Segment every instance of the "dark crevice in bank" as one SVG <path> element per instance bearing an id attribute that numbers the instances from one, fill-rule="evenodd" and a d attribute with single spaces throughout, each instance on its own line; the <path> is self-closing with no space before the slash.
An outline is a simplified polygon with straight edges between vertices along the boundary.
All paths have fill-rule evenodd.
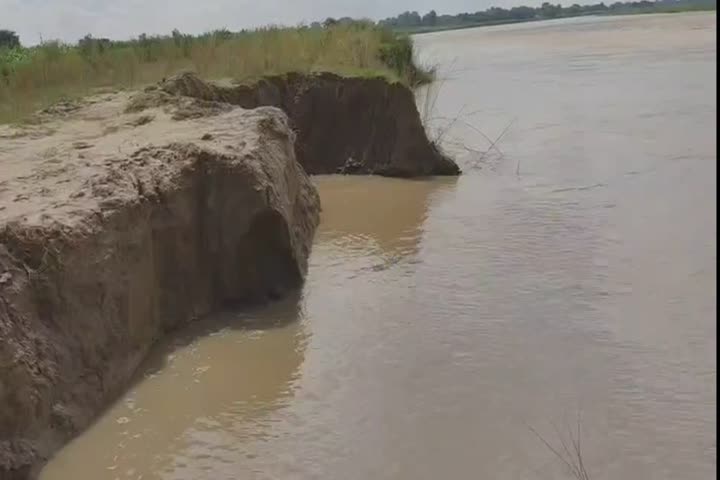
<path id="1" fill-rule="evenodd" d="M 139 111 L 148 106 L 174 102 L 177 96 L 188 97 L 209 103 L 221 112 L 223 104 L 237 105 L 249 109 L 265 106 L 279 107 L 287 114 L 296 133 L 295 152 L 297 158 L 308 174 L 373 174 L 397 177 L 406 177 L 460 174 L 460 169 L 454 161 L 440 151 L 440 147 L 428 139 L 417 108 L 412 90 L 400 83 L 393 83 L 383 78 L 347 78 L 327 73 L 311 75 L 293 74 L 267 77 L 248 85 L 223 86 L 205 82 L 193 74 L 185 73 L 171 78 L 137 96 L 128 107 L 132 111 Z"/>

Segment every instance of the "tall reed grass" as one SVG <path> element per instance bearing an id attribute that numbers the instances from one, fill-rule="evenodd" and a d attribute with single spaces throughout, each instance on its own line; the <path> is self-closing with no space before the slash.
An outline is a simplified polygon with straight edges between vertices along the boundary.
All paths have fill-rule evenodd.
<path id="1" fill-rule="evenodd" d="M 64 98 L 89 94 L 100 88 L 130 88 L 156 82 L 181 70 L 191 70 L 208 79 L 228 78 L 242 80 L 265 75 L 293 72 L 308 73 L 326 71 L 348 76 L 381 76 L 413 86 L 432 80 L 432 72 L 416 66 L 411 38 L 367 24 L 360 23 L 322 28 L 267 28 L 236 33 L 222 30 L 198 36 L 183 35 L 175 30 L 171 36 L 151 37 L 144 36 L 130 41 L 115 42 L 87 37 L 74 46 L 52 41 L 33 48 L 0 51 L 0 123 L 14 121 Z"/>

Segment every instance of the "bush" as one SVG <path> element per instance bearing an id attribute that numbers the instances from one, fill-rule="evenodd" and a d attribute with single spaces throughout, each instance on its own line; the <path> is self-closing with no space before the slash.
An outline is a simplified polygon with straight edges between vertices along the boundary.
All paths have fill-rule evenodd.
<path id="1" fill-rule="evenodd" d="M 414 54 L 414 46 L 411 39 L 408 35 L 401 35 L 394 34 L 385 36 L 385 40 L 381 45 L 379 51 L 379 58 L 383 63 L 406 79 L 411 86 L 415 87 L 430 82 L 434 77 L 434 70 L 419 68 L 415 61 Z"/>

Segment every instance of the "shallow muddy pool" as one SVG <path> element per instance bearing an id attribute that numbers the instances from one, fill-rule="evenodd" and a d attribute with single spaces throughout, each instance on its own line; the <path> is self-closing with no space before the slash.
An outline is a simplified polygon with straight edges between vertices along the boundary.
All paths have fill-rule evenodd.
<path id="1" fill-rule="evenodd" d="M 267 308 L 224 314 L 195 325 L 159 346 L 125 396 L 45 468 L 42 480 L 153 479 L 171 480 L 230 479 L 554 479 L 571 478 L 532 429 L 558 448 L 580 424 L 584 463 L 592 479 L 712 479 L 716 466 L 716 136 L 715 13 L 580 19 L 428 34 L 416 38 L 425 60 L 440 63 L 443 80 L 420 105 L 430 107 L 427 117 L 448 149 L 457 155 L 467 174 L 457 179 L 404 181 L 378 178 L 317 177 L 324 209 L 303 292 Z M 493 149 L 489 144 L 506 130 Z"/>

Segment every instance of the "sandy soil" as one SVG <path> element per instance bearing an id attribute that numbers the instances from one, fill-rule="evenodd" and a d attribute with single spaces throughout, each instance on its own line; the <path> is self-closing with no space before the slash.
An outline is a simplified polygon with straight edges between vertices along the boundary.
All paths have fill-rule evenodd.
<path id="1" fill-rule="evenodd" d="M 318 195 L 294 154 L 295 135 L 284 112 L 269 106 L 252 110 L 183 97 L 136 113 L 126 113 L 131 94 L 119 93 L 90 98 L 77 105 L 65 104 L 38 116 L 33 125 L 0 128 L 0 415 L 0 480 L 33 478 L 51 453 L 86 426 L 108 402 L 118 395 L 152 344 L 165 333 L 229 304 L 262 302 L 277 298 L 301 285 L 320 209 Z"/>

